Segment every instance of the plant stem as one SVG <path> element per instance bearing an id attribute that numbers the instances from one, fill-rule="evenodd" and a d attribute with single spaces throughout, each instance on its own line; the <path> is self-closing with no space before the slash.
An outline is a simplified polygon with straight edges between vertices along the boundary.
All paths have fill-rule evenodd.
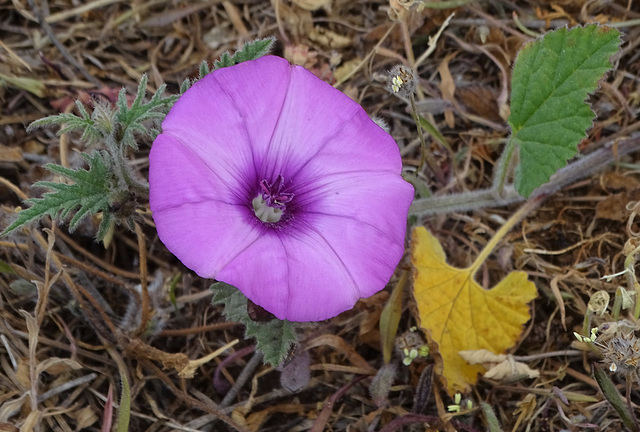
<path id="1" fill-rule="evenodd" d="M 509 139 L 501 156 L 498 162 L 497 169 L 494 176 L 492 187 L 491 189 L 499 196 L 502 196 L 503 191 L 507 175 L 509 171 L 510 165 L 513 158 L 513 153 L 515 149 L 515 145 L 511 138 Z"/>
<path id="2" fill-rule="evenodd" d="M 417 130 L 420 142 L 421 151 L 421 155 L 420 162 L 418 167 L 417 172 L 421 172 L 425 162 L 426 158 L 426 145 L 419 116 L 416 105 L 414 95 L 410 93 L 409 97 L 411 108 L 412 116 L 417 127 Z"/>
<path id="3" fill-rule="evenodd" d="M 144 234 L 140 226 L 136 221 L 135 226 L 135 230 L 138 242 L 139 256 L 140 263 L 139 265 L 141 292 L 141 317 L 139 326 L 135 333 L 137 335 L 142 335 L 146 329 L 151 316 L 149 293 L 147 283 L 147 269 L 146 248 L 146 244 Z"/>
<path id="4" fill-rule="evenodd" d="M 630 292 L 636 292 L 634 315 L 634 319 L 637 321 L 640 317 L 640 302 L 637 297 L 640 296 L 640 286 L 635 275 L 635 268 L 636 256 L 640 251 L 640 245 L 632 251 L 632 252 L 628 254 L 624 262 L 624 266 L 627 271 L 626 273 L 628 290 Z"/>
<path id="5" fill-rule="evenodd" d="M 473 263 L 469 268 L 472 278 L 483 263 L 493 251 L 497 245 L 507 233 L 529 213 L 541 204 L 547 196 L 543 195 L 537 195 L 537 196 L 529 200 L 515 212 L 495 234 L 486 245 Z"/>
<path id="6" fill-rule="evenodd" d="M 223 400 L 220 404 L 220 407 L 224 407 L 229 405 L 237 395 L 241 389 L 251 377 L 256 368 L 260 365 L 262 361 L 263 355 L 261 351 L 256 351 L 252 357 L 241 372 L 236 381 Z"/>
<path id="7" fill-rule="evenodd" d="M 536 189 L 531 197 L 548 196 L 553 194 L 564 187 L 588 176 L 604 168 L 614 161 L 627 154 L 640 150 L 640 134 L 634 133 L 631 138 L 620 141 L 610 141 L 602 145 L 599 149 L 561 169 L 552 176 L 549 182 Z M 491 207 L 500 207 L 525 200 L 515 190 L 512 184 L 505 185 L 500 196 L 492 189 L 486 189 L 449 195 L 436 196 L 415 200 L 409 209 L 410 214 L 423 217 L 454 212 L 469 211 Z"/>

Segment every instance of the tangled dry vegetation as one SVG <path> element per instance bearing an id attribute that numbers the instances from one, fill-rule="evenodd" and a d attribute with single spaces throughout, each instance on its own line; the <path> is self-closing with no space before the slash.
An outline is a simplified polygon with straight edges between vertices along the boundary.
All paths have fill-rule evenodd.
<path id="1" fill-rule="evenodd" d="M 219 307 L 211 305 L 210 281 L 200 280 L 171 256 L 159 242 L 149 213 L 139 214 L 139 237 L 124 228 L 117 229 L 108 249 L 92 241 L 97 221 L 88 219 L 72 236 L 62 226 L 45 222 L 0 240 L 0 431 L 108 430 L 119 405 L 122 375 L 128 377 L 131 394 L 130 431 L 300 431 L 487 430 L 486 417 L 477 405 L 484 400 L 493 408 L 504 430 L 574 430 L 592 425 L 591 430 L 622 430 L 620 419 L 601 394 L 591 374 L 594 356 L 552 354 L 576 344 L 572 332 L 581 328 L 589 297 L 595 290 L 615 291 L 616 284 L 600 278 L 623 269 L 623 245 L 640 230 L 632 214 L 640 197 L 637 155 L 623 159 L 606 173 L 587 178 L 560 191 L 515 229 L 481 272 L 486 283 L 513 269 L 525 269 L 540 291 L 522 341 L 513 354 L 530 357 L 541 377 L 507 384 L 482 379 L 468 396 L 475 404 L 466 415 L 453 418 L 445 406 L 454 403 L 431 374 L 430 357 L 403 366 L 396 353 L 399 372 L 388 394 L 370 396 L 371 379 L 383 365 L 378 320 L 390 293 L 384 290 L 334 319 L 304 328 L 298 352 L 309 352 L 311 380 L 295 393 L 282 388 L 278 371 L 254 361 L 252 342 L 243 340 L 241 327 L 223 320 Z M 446 138 L 455 153 L 453 159 L 432 144 L 432 169 L 425 179 L 434 191 L 459 191 L 486 187 L 507 131 L 505 123 L 510 69 L 518 48 L 539 33 L 568 24 L 629 22 L 617 67 L 592 100 L 598 120 L 580 149 L 585 152 L 639 129 L 640 10 L 634 1 L 548 1 L 434 2 L 420 10 L 411 1 L 347 0 L 134 1 L 0 0 L 0 229 L 9 225 L 22 199 L 42 193 L 29 186 L 48 175 L 42 166 L 53 161 L 72 167 L 81 166 L 76 136 L 44 129 L 28 135 L 24 127 L 40 117 L 74 109 L 74 99 L 113 101 L 122 86 L 133 91 L 143 74 L 149 74 L 149 92 L 166 82 L 169 92 L 177 92 L 183 78 L 196 75 L 198 65 L 257 37 L 276 36 L 276 54 L 303 65 L 362 104 L 369 113 L 386 119 L 408 166 L 417 166 L 419 158 L 416 130 L 406 103 L 385 91 L 385 72 L 398 63 L 417 65 L 420 78 L 417 108 Z M 440 239 L 452 263 L 467 264 L 514 208 L 500 208 L 412 221 L 427 225 Z M 411 293 L 406 292 L 399 334 L 416 325 Z M 148 290 L 154 328 L 144 327 L 149 316 L 141 316 L 141 285 Z M 429 42 L 452 12 L 456 12 L 430 56 L 424 58 Z M 141 173 L 147 172 L 149 143 L 143 143 L 135 162 Z M 526 34 L 518 27 L 515 16 L 533 33 Z M 631 399 L 640 400 L 636 386 Z"/>

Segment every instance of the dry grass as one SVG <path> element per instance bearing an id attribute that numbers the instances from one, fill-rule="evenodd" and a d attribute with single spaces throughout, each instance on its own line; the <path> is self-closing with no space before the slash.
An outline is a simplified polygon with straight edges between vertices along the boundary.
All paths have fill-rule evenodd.
<path id="1" fill-rule="evenodd" d="M 429 58 L 421 59 L 430 35 L 435 34 L 453 9 L 404 10 L 405 1 L 352 0 L 133 1 L 0 0 L 0 203 L 0 227 L 5 228 L 22 198 L 36 194 L 29 186 L 46 175 L 41 166 L 48 161 L 78 166 L 77 135 L 56 136 L 50 129 L 27 135 L 24 126 L 39 118 L 72 108 L 74 98 L 113 100 L 121 86 L 134 90 L 142 74 L 150 74 L 150 92 L 166 81 L 172 93 L 186 76 L 194 76 L 202 59 L 212 60 L 254 38 L 273 35 L 279 40 L 275 53 L 302 64 L 361 103 L 369 113 L 386 119 L 408 165 L 418 165 L 419 155 L 415 127 L 404 103 L 384 91 L 384 72 L 397 63 L 420 63 L 419 109 L 445 135 L 455 154 L 452 158 L 433 145 L 431 177 L 426 178 L 433 189 L 456 191 L 486 187 L 507 131 L 503 120 L 508 78 L 518 46 L 531 39 L 514 25 L 512 11 L 534 32 L 595 19 L 604 23 L 636 20 L 635 26 L 623 26 L 626 43 L 617 68 L 593 100 L 599 120 L 582 146 L 586 152 L 608 137 L 621 137 L 638 128 L 640 56 L 640 12 L 635 2 L 627 1 L 494 1 L 461 6 Z M 370 377 L 383 365 L 378 324 L 380 313 L 388 297 L 387 290 L 361 302 L 352 311 L 304 330 L 302 347 L 310 352 L 312 380 L 296 394 L 280 389 L 279 372 L 251 361 L 251 341 L 242 341 L 242 328 L 223 321 L 219 308 L 211 305 L 208 284 L 180 265 L 159 243 L 149 214 L 141 216 L 138 235 L 120 228 L 107 249 L 91 241 L 96 221 L 88 221 L 71 236 L 63 228 L 46 223 L 0 241 L 0 258 L 14 270 L 0 274 L 0 430 L 104 430 L 119 401 L 121 374 L 127 375 L 131 390 L 131 431 L 203 430 L 332 431 L 424 430 L 425 421 L 435 430 L 486 430 L 485 417 L 479 409 L 448 423 L 443 406 L 452 402 L 427 372 L 429 361 L 401 366 L 387 404 L 377 408 L 369 394 Z M 623 269 L 623 246 L 629 237 L 627 202 L 639 200 L 634 161 L 628 158 L 613 174 L 593 176 L 560 192 L 524 221 L 487 265 L 484 278 L 491 279 L 515 268 L 527 271 L 541 292 L 517 355 L 541 355 L 531 365 L 541 371 L 540 379 L 504 384 L 482 380 L 468 397 L 491 404 L 505 430 L 578 430 L 569 423 L 600 425 L 595 430 L 621 430 L 621 422 L 599 392 L 591 373 L 592 356 L 542 355 L 571 348 L 574 330 L 580 329 L 590 294 L 601 288 L 613 292 L 616 286 L 599 278 Z M 504 208 L 423 220 L 442 240 L 452 262 L 466 263 L 513 210 Z M 148 285 L 157 325 L 152 338 L 139 329 L 137 284 Z M 407 292 L 400 333 L 416 324 L 410 296 Z M 239 343 L 201 365 L 192 363 L 239 339 Z M 225 401 L 223 380 L 237 384 L 238 396 Z M 135 162 L 142 173 L 146 171 L 148 147 L 143 146 Z M 172 280 L 176 287 L 176 307 L 170 304 L 166 291 Z M 567 391 L 585 397 L 562 401 Z M 179 376 L 193 365 L 194 378 Z"/>

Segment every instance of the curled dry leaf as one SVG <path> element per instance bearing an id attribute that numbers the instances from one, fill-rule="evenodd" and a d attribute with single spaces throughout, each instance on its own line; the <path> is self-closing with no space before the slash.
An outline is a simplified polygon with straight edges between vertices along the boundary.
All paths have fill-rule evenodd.
<path id="1" fill-rule="evenodd" d="M 516 361 L 511 355 L 497 354 L 484 349 L 479 350 L 472 350 L 460 351 L 459 355 L 468 363 L 472 365 L 480 364 L 488 370 L 484 375 L 485 378 L 501 381 L 506 381 L 510 382 L 528 378 L 537 378 L 540 372 L 532 369 L 524 363 Z"/>

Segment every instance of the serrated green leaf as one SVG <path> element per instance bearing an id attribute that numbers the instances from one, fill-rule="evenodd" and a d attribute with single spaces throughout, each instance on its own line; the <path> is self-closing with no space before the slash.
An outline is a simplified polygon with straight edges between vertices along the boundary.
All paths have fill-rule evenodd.
<path id="1" fill-rule="evenodd" d="M 508 121 L 512 129 L 512 135 L 508 145 L 519 148 L 520 161 L 515 174 L 515 187 L 522 196 L 528 197 L 534 189 L 543 184 L 577 152 L 577 145 L 586 135 L 586 131 L 592 124 L 595 115 L 585 101 L 588 95 L 596 90 L 598 81 L 612 66 L 610 59 L 620 48 L 620 33 L 612 28 L 594 25 L 570 29 L 564 28 L 551 32 L 522 48 L 515 63 L 512 78 L 511 113 Z"/>
<path id="2" fill-rule="evenodd" d="M 123 147 L 130 147 L 137 151 L 138 146 L 135 140 L 135 134 L 139 133 L 143 135 L 148 135 L 149 128 L 144 126 L 142 122 L 149 121 L 160 124 L 179 96 L 175 95 L 162 97 L 167 85 L 162 84 L 157 90 L 148 103 L 143 103 L 146 92 L 146 87 L 148 80 L 147 75 L 143 75 L 140 81 L 137 91 L 136 96 L 129 107 L 124 87 L 119 93 L 116 103 L 117 110 L 115 114 L 115 122 L 119 127 L 120 133 L 118 140 Z"/>
<path id="3" fill-rule="evenodd" d="M 4 235 L 28 223 L 39 219 L 45 216 L 49 216 L 55 219 L 63 219 L 75 212 L 70 222 L 69 228 L 72 232 L 85 216 L 103 211 L 103 218 L 100 228 L 110 222 L 109 193 L 112 183 L 107 153 L 94 152 L 90 154 L 82 154 L 89 164 L 89 170 L 82 169 L 74 170 L 53 164 L 49 164 L 45 166 L 49 171 L 72 180 L 74 184 L 59 183 L 44 181 L 35 183 L 33 187 L 42 187 L 52 189 L 40 198 L 26 200 L 32 206 L 20 211 L 16 220 L 0 234 Z"/>
<path id="4" fill-rule="evenodd" d="M 187 78 L 182 82 L 182 83 L 180 87 L 180 92 L 181 96 L 183 94 L 191 87 L 192 83 L 191 79 Z"/>
<path id="5" fill-rule="evenodd" d="M 263 353 L 265 362 L 274 366 L 277 366 L 283 362 L 289 353 L 292 346 L 298 341 L 293 327 L 290 321 L 274 319 L 267 322 L 255 322 L 251 321 L 246 324 L 245 337 L 253 337 L 256 341 L 256 348 Z"/>
<path id="6" fill-rule="evenodd" d="M 227 320 L 242 323 L 245 327 L 245 338 L 256 338 L 256 348 L 263 353 L 265 362 L 275 366 L 281 364 L 287 356 L 292 345 L 298 343 L 294 328 L 290 321 L 276 319 L 266 322 L 256 322 L 251 320 L 247 312 L 247 299 L 237 288 L 222 282 L 213 283 L 210 288 L 214 293 L 212 304 L 224 304 L 224 314 Z"/>
<path id="7" fill-rule="evenodd" d="M 27 132 L 31 132 L 35 129 L 40 127 L 56 125 L 62 128 L 56 133 L 59 135 L 76 130 L 83 130 L 81 140 L 86 142 L 87 145 L 94 144 L 109 134 L 111 127 L 110 122 L 106 122 L 96 113 L 90 115 L 82 103 L 76 99 L 75 103 L 80 116 L 70 113 L 63 113 L 56 115 L 46 117 L 32 122 L 27 128 Z M 104 115 L 109 116 L 114 115 L 105 111 Z M 96 117 L 100 117 L 101 122 L 96 122 Z"/>
<path id="8" fill-rule="evenodd" d="M 275 41 L 276 40 L 272 37 L 264 39 L 260 39 L 245 43 L 245 45 L 233 55 L 226 52 L 222 55 L 220 59 L 214 62 L 214 70 L 234 65 L 259 58 L 269 53 Z"/>
<path id="9" fill-rule="evenodd" d="M 210 71 L 208 63 L 206 60 L 203 60 L 200 65 L 199 68 L 198 80 L 199 79 L 200 79 L 207 75 Z"/>

